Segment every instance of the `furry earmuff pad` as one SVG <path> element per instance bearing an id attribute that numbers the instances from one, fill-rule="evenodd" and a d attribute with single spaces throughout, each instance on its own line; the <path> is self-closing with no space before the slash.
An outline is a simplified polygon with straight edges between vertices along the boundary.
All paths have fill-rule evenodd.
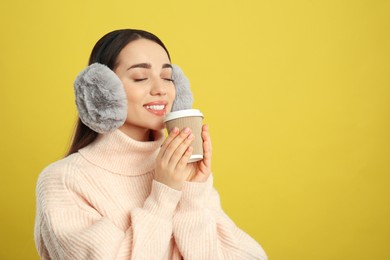
<path id="1" fill-rule="evenodd" d="M 190 84 L 188 79 L 184 74 L 180 67 L 176 65 L 172 65 L 173 69 L 172 79 L 173 79 L 175 85 L 176 91 L 176 97 L 173 104 L 172 111 L 176 111 L 181 110 L 190 109 L 192 108 L 193 98 L 190 88 Z"/>
<path id="2" fill-rule="evenodd" d="M 127 97 L 122 82 L 112 70 L 106 66 L 95 62 L 79 73 L 74 83 L 75 96 L 76 100 L 76 104 L 81 121 L 91 129 L 99 133 L 106 133 L 116 129 L 123 125 L 127 117 Z"/>

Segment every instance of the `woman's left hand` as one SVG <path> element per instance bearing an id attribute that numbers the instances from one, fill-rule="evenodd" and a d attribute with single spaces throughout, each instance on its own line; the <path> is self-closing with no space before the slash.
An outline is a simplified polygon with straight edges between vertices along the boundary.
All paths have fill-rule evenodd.
<path id="1" fill-rule="evenodd" d="M 202 129 L 203 149 L 203 159 L 199 161 L 192 163 L 190 163 L 186 166 L 192 168 L 191 171 L 192 173 L 187 180 L 187 181 L 194 182 L 204 182 L 207 180 L 211 173 L 212 148 L 211 141 L 207 125 L 203 125 Z"/>

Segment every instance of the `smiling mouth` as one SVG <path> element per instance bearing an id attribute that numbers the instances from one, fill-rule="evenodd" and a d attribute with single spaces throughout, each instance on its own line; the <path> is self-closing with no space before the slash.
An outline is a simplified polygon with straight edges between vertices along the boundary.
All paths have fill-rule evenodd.
<path id="1" fill-rule="evenodd" d="M 153 110 L 160 111 L 164 109 L 165 109 L 166 106 L 164 105 L 146 105 L 145 108 Z"/>
<path id="2" fill-rule="evenodd" d="M 146 105 L 144 106 L 146 110 L 155 115 L 162 116 L 164 116 L 166 113 L 166 105 Z"/>

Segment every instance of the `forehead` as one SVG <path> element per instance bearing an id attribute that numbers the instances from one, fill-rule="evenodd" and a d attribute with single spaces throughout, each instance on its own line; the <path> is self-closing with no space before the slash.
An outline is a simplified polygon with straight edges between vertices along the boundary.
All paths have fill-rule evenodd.
<path id="1" fill-rule="evenodd" d="M 159 64 L 170 63 L 168 56 L 166 52 L 163 47 L 156 43 L 150 40 L 144 39 L 140 39 L 133 41 L 126 45 L 121 51 L 118 56 L 117 63 L 119 67 L 122 64 L 127 65 L 135 63 L 149 63 L 159 65 Z"/>

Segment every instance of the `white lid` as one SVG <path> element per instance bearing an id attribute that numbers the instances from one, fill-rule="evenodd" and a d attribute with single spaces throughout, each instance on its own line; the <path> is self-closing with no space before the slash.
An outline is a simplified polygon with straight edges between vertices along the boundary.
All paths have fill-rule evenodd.
<path id="1" fill-rule="evenodd" d="M 183 117 L 202 117 L 203 119 L 203 114 L 197 109 L 188 109 L 184 110 L 180 110 L 168 113 L 165 118 L 164 121 L 165 122 L 175 119 Z"/>
<path id="2" fill-rule="evenodd" d="M 191 156 L 188 162 L 189 163 L 195 162 L 203 159 L 203 155 L 194 154 L 192 155 Z"/>

